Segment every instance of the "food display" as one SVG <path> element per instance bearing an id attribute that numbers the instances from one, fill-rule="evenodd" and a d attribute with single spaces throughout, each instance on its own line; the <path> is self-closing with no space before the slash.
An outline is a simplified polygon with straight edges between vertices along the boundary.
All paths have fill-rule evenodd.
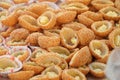
<path id="1" fill-rule="evenodd" d="M 98 78 L 93 80 L 101 80 L 106 79 L 105 71 L 108 59 L 112 51 L 116 48 L 120 48 L 120 0 L 1 0 L 0 3 L 0 80 L 8 79 L 9 80 L 91 80 L 89 76 Z"/>

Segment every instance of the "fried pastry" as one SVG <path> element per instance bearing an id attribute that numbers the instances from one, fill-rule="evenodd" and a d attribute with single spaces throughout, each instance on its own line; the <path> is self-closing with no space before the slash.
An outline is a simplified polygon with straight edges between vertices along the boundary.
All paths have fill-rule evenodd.
<path id="1" fill-rule="evenodd" d="M 49 53 L 45 50 L 46 49 L 38 48 L 34 50 L 32 54 L 30 59 L 33 61 L 37 58 L 43 54 Z"/>
<path id="2" fill-rule="evenodd" d="M 86 16 L 85 15 L 81 15 L 81 14 L 77 16 L 79 22 L 83 24 L 88 27 L 92 26 L 91 25 L 94 21 Z"/>
<path id="3" fill-rule="evenodd" d="M 9 50 L 9 48 L 4 46 L 0 46 L 0 56 L 8 54 Z"/>
<path id="4" fill-rule="evenodd" d="M 15 57 L 16 57 L 21 61 L 23 62 L 26 61 L 30 58 L 31 54 L 31 53 L 30 49 L 26 47 L 21 47 L 23 46 L 19 47 L 21 46 L 15 46 L 17 47 L 12 47 L 10 54 Z"/>
<path id="5" fill-rule="evenodd" d="M 64 47 L 69 48 L 67 49 L 72 49 L 76 48 L 79 42 L 78 39 L 78 37 L 75 31 L 72 29 L 66 27 L 62 28 L 62 30 L 60 32 L 61 41 Z M 69 34 L 69 35 L 68 36 L 68 34 Z"/>
<path id="6" fill-rule="evenodd" d="M 87 75 L 88 74 L 90 70 L 88 66 L 84 65 L 79 67 L 78 66 L 78 70 L 84 74 L 85 75 Z"/>
<path id="7" fill-rule="evenodd" d="M 0 22 L 4 19 L 5 19 L 8 13 L 8 11 L 4 10 L 0 12 Z"/>
<path id="8" fill-rule="evenodd" d="M 48 11 L 44 12 L 42 15 L 41 14 L 37 20 L 37 24 L 38 24 L 40 28 L 45 29 L 50 29 L 54 27 L 56 23 L 56 17 L 54 12 L 51 11 Z"/>
<path id="9" fill-rule="evenodd" d="M 57 2 L 59 0 L 44 0 L 45 1 L 53 2 Z M 41 2 L 44 1 L 42 0 L 38 0 Z"/>
<path id="10" fill-rule="evenodd" d="M 44 54 L 35 59 L 36 63 L 41 66 L 46 67 L 52 66 L 55 65 L 60 65 L 58 64 L 62 63 L 62 59 L 57 55 L 52 53 L 47 53 L 49 54 Z"/>
<path id="11" fill-rule="evenodd" d="M 114 30 L 109 34 L 109 40 L 110 44 L 112 47 L 113 48 L 120 47 L 120 29 L 119 28 Z"/>
<path id="12" fill-rule="evenodd" d="M 46 4 L 38 3 L 34 3 L 30 5 L 29 5 L 27 9 L 26 10 L 30 11 L 38 15 L 39 16 L 46 11 L 48 6 Z"/>
<path id="13" fill-rule="evenodd" d="M 111 31 L 113 30 L 112 23 L 108 21 L 104 20 L 105 21 L 98 21 L 94 22 L 91 26 L 91 28 L 97 36 L 104 37 L 108 36 Z"/>
<path id="14" fill-rule="evenodd" d="M 105 75 L 104 72 L 106 65 L 107 64 L 96 62 L 92 62 L 94 63 L 89 64 L 90 72 L 93 76 L 100 78 L 102 77 L 102 79 Z"/>
<path id="15" fill-rule="evenodd" d="M 0 33 L 0 35 L 4 37 L 4 38 L 9 37 L 11 32 L 17 28 L 13 27 L 8 27 L 6 31 Z"/>
<path id="16" fill-rule="evenodd" d="M 10 35 L 11 38 L 17 41 L 24 40 L 28 37 L 29 33 L 30 34 L 28 30 L 23 28 L 18 28 L 20 29 L 16 29 L 11 32 Z"/>
<path id="17" fill-rule="evenodd" d="M 103 20 L 103 18 L 102 14 L 93 12 L 91 11 L 87 11 L 81 14 L 93 20 L 94 21 L 98 21 Z"/>
<path id="18" fill-rule="evenodd" d="M 114 6 L 114 3 L 110 0 L 92 0 L 91 4 L 98 10 L 99 10 L 106 7 L 110 6 Z"/>
<path id="19" fill-rule="evenodd" d="M 87 5 L 92 1 L 90 0 L 66 0 L 66 2 L 80 2 L 86 5 Z"/>
<path id="20" fill-rule="evenodd" d="M 62 27 L 65 27 L 70 28 L 76 31 L 77 31 L 83 28 L 86 28 L 86 26 L 78 22 L 70 22 L 72 23 L 67 23 L 62 25 Z"/>
<path id="21" fill-rule="evenodd" d="M 63 23 L 61 24 L 65 23 L 69 23 L 72 22 L 75 18 L 77 13 L 75 12 L 77 11 L 61 11 L 59 12 L 58 12 L 56 16 L 57 16 L 57 22 L 59 23 Z"/>
<path id="22" fill-rule="evenodd" d="M 59 54 L 59 56 L 65 59 L 69 59 L 68 58 L 70 54 L 69 50 L 63 47 L 59 46 L 54 46 L 56 47 L 52 47 L 48 48 L 48 51 L 53 52 L 57 54 Z"/>
<path id="23" fill-rule="evenodd" d="M 8 74 L 19 71 L 22 67 L 22 65 L 21 61 L 20 61 L 16 58 L 13 57 L 9 55 L 3 55 L 5 56 L 0 56 L 0 76 L 7 77 Z"/>
<path id="24" fill-rule="evenodd" d="M 4 43 L 4 39 L 1 35 L 0 37 L 0 45 L 1 45 Z"/>
<path id="25" fill-rule="evenodd" d="M 60 67 L 58 66 L 52 66 L 47 68 L 42 72 L 41 76 L 42 75 L 46 75 L 47 76 L 49 80 L 60 80 L 61 79 L 61 75 L 62 71 Z"/>
<path id="26" fill-rule="evenodd" d="M 19 17 L 18 13 L 15 11 L 12 12 L 12 13 L 7 16 L 5 16 L 7 17 L 1 20 L 2 24 L 3 24 L 10 27 L 15 25 L 18 21 L 18 17 Z"/>
<path id="27" fill-rule="evenodd" d="M 8 74 L 8 76 L 10 79 L 11 80 L 28 80 L 34 75 L 34 71 L 19 71 L 19 72 Z"/>
<path id="28" fill-rule="evenodd" d="M 26 71 L 34 71 L 36 75 L 37 74 L 41 73 L 44 69 L 43 67 L 39 66 L 34 62 L 25 62 L 23 65 L 23 70 Z"/>
<path id="29" fill-rule="evenodd" d="M 38 43 L 41 48 L 47 48 L 55 46 L 58 46 L 60 43 L 60 36 L 55 34 L 56 35 L 52 34 L 53 35 L 50 34 L 48 35 L 43 35 L 39 37 L 38 38 Z"/>
<path id="30" fill-rule="evenodd" d="M 83 66 L 84 65 L 88 62 L 90 54 L 89 48 L 86 46 L 82 48 L 74 54 L 69 64 L 70 66 L 75 67 Z"/>
<path id="31" fill-rule="evenodd" d="M 48 77 L 49 76 L 43 75 L 38 75 L 34 76 L 28 80 L 49 80 Z"/>
<path id="32" fill-rule="evenodd" d="M 62 76 L 62 80 L 87 80 L 84 74 L 79 71 L 76 69 L 67 69 L 63 71 Z"/>
<path id="33" fill-rule="evenodd" d="M 63 3 L 59 6 L 63 9 L 68 10 L 75 11 L 79 14 L 80 13 L 84 13 L 82 12 L 88 11 L 89 8 L 85 5 L 83 3 L 77 2 L 65 2 L 67 3 Z"/>
<path id="34" fill-rule="evenodd" d="M 44 34 L 37 32 L 33 32 L 35 33 L 31 33 L 26 39 L 26 42 L 33 46 L 37 46 L 38 44 L 38 37 Z"/>
<path id="35" fill-rule="evenodd" d="M 9 9 L 12 5 L 12 4 L 6 1 L 1 1 L 0 3 L 0 7 L 4 8 L 5 9 Z"/>
<path id="36" fill-rule="evenodd" d="M 29 15 L 23 15 L 18 18 L 19 22 L 19 23 L 21 26 L 22 27 L 29 30 L 30 31 L 39 31 L 40 29 L 40 28 L 37 24 L 37 20 L 33 17 Z"/>
<path id="37" fill-rule="evenodd" d="M 91 40 L 95 39 L 95 35 L 93 31 L 92 30 L 87 28 L 82 28 L 84 29 L 80 29 L 77 33 L 79 40 L 80 45 L 87 45 Z"/>
<path id="38" fill-rule="evenodd" d="M 115 7 L 120 10 L 120 5 L 119 7 L 120 3 L 120 0 L 115 0 Z"/>
<path id="39" fill-rule="evenodd" d="M 116 21 L 120 19 L 120 10 L 116 8 L 112 7 L 106 7 L 100 10 L 100 11 L 103 15 L 104 18 L 108 20 L 115 20 Z"/>
<path id="40" fill-rule="evenodd" d="M 25 3 L 26 3 L 30 0 L 13 0 L 14 3 L 16 4 Z"/>
<path id="41" fill-rule="evenodd" d="M 107 45 L 103 42 L 99 40 L 92 40 L 89 45 L 89 47 L 93 56 L 97 59 L 100 59 L 105 57 L 108 56 L 109 52 L 109 49 Z"/>

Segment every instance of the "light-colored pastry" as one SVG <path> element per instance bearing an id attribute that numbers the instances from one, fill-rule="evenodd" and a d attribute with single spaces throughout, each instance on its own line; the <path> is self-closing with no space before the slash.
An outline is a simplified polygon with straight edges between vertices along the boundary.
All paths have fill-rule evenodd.
<path id="1" fill-rule="evenodd" d="M 90 70 L 88 66 L 84 65 L 79 67 L 78 66 L 78 70 L 84 74 L 85 75 L 87 75 L 88 74 Z"/>
<path id="2" fill-rule="evenodd" d="M 114 30 L 109 34 L 109 40 L 110 44 L 112 47 L 113 48 L 120 47 L 120 29 L 118 28 Z"/>
<path id="3" fill-rule="evenodd" d="M 47 76 L 49 80 L 60 80 L 61 78 L 62 69 L 58 66 L 52 66 L 47 68 L 42 72 L 41 76 L 42 75 L 46 75 Z"/>
<path id="4" fill-rule="evenodd" d="M 49 80 L 48 77 L 49 76 L 43 75 L 38 75 L 34 76 L 28 80 Z"/>
<path id="5" fill-rule="evenodd" d="M 63 23 L 61 24 L 65 23 L 69 23 L 71 22 L 75 19 L 77 12 L 76 11 L 62 11 L 58 12 L 56 16 L 57 16 L 57 22 L 59 23 Z"/>
<path id="6" fill-rule="evenodd" d="M 39 31 L 40 29 L 40 28 L 37 23 L 37 20 L 33 17 L 29 15 L 23 15 L 18 18 L 19 22 L 19 23 L 21 26 L 22 27 L 28 29 L 30 31 Z"/>
<path id="7" fill-rule="evenodd" d="M 120 19 L 120 10 L 116 8 L 112 7 L 106 7 L 100 10 L 100 11 L 103 15 L 104 18 L 108 20 L 115 20 L 116 21 Z"/>
<path id="8" fill-rule="evenodd" d="M 67 59 L 68 58 L 70 54 L 69 50 L 63 47 L 59 46 L 54 46 L 56 47 L 52 47 L 48 48 L 48 51 L 53 52 L 57 54 L 64 59 Z"/>
<path id="9" fill-rule="evenodd" d="M 22 65 L 21 61 L 20 61 L 16 58 L 12 57 L 14 56 L 6 55 L 2 55 L 4 56 L 0 56 L 0 76 L 5 77 L 9 76 L 8 75 L 8 74 L 19 71 L 22 67 Z"/>
<path id="10" fill-rule="evenodd" d="M 86 5 L 87 5 L 92 1 L 90 0 L 64 0 L 67 2 L 80 2 Z"/>
<path id="11" fill-rule="evenodd" d="M 0 56 L 8 54 L 9 50 L 10 49 L 4 46 L 0 46 Z"/>
<path id="12" fill-rule="evenodd" d="M 86 46 L 80 49 L 80 50 L 75 53 L 70 62 L 69 65 L 73 67 L 77 67 L 85 65 L 88 61 L 89 60 L 90 52 L 88 47 Z"/>
<path id="13" fill-rule="evenodd" d="M 79 22 L 83 24 L 88 27 L 92 26 L 91 25 L 94 21 L 86 16 L 85 15 L 81 15 L 81 14 L 77 16 Z"/>
<path id="14" fill-rule="evenodd" d="M 44 54 L 35 59 L 36 63 L 41 66 L 46 67 L 52 66 L 55 65 L 60 65 L 58 64 L 62 63 L 62 59 L 57 55 L 56 54 L 48 53 L 49 54 Z"/>
<path id="15" fill-rule="evenodd" d="M 115 7 L 120 10 L 120 5 L 119 7 L 120 3 L 120 0 L 115 0 Z"/>
<path id="16" fill-rule="evenodd" d="M 91 4 L 98 10 L 99 10 L 106 7 L 110 6 L 114 6 L 114 3 L 110 0 L 92 0 Z"/>
<path id="17" fill-rule="evenodd" d="M 4 38 L 9 37 L 11 32 L 17 28 L 13 27 L 8 27 L 6 31 L 0 33 L 0 35 L 4 37 Z"/>
<path id="18" fill-rule="evenodd" d="M 41 14 L 37 20 L 37 24 L 38 24 L 40 28 L 45 29 L 50 29 L 54 27 L 56 23 L 56 16 L 54 12 L 50 11 L 48 11 L 44 12 L 42 15 Z"/>
<path id="19" fill-rule="evenodd" d="M 7 16 L 5 17 L 7 18 L 2 19 L 1 23 L 2 21 L 2 25 L 3 24 L 10 27 L 15 25 L 18 21 L 18 17 L 19 17 L 18 13 L 15 11 L 12 12 L 12 13 Z"/>
<path id="20" fill-rule="evenodd" d="M 62 3 L 60 6 L 61 8 L 67 10 L 76 11 L 78 14 L 86 11 L 89 9 L 87 6 L 80 2 L 65 2 L 67 3 Z"/>
<path id="21" fill-rule="evenodd" d="M 93 31 L 92 30 L 87 28 L 82 28 L 84 29 L 81 29 L 77 32 L 79 40 L 80 45 L 87 45 L 91 40 L 95 39 L 95 35 Z"/>
<path id="22" fill-rule="evenodd" d="M 44 49 L 40 48 L 38 48 L 33 51 L 30 59 L 33 61 L 37 58 L 43 54 L 49 53 Z"/>
<path id="23" fill-rule="evenodd" d="M 109 49 L 107 45 L 103 42 L 99 40 L 93 40 L 89 43 L 89 47 L 93 56 L 97 59 L 100 59 L 105 57 L 109 55 Z"/>
<path id="24" fill-rule="evenodd" d="M 65 27 L 70 28 L 76 31 L 77 31 L 83 28 L 86 28 L 86 26 L 78 22 L 71 22 L 69 23 L 63 24 L 62 27 Z"/>
<path id="25" fill-rule="evenodd" d="M 34 71 L 20 71 L 18 72 L 13 73 L 9 74 L 8 73 L 8 77 L 11 79 L 9 80 L 28 80 L 34 75 Z"/>
<path id="26" fill-rule="evenodd" d="M 87 80 L 84 74 L 77 69 L 67 69 L 63 71 L 62 76 L 62 80 Z"/>
<path id="27" fill-rule="evenodd" d="M 79 42 L 78 39 L 78 37 L 75 31 L 72 29 L 66 27 L 62 28 L 62 30 L 60 32 L 61 41 L 64 47 L 69 48 L 67 49 L 72 49 L 76 48 Z M 69 35 L 68 36 L 68 34 L 69 34 Z"/>
<path id="28" fill-rule="evenodd" d="M 23 70 L 26 71 L 34 71 L 36 75 L 37 74 L 39 74 L 45 69 L 43 67 L 39 66 L 34 62 L 25 62 L 23 65 Z"/>
<path id="29" fill-rule="evenodd" d="M 23 28 L 18 28 L 20 29 L 16 29 L 11 32 L 10 35 L 11 38 L 17 41 L 24 40 L 28 37 L 29 33 L 30 34 L 28 30 Z"/>
<path id="30" fill-rule="evenodd" d="M 31 45 L 33 46 L 37 46 L 38 44 L 38 37 L 44 34 L 37 32 L 33 32 L 35 33 L 31 33 L 26 39 L 26 42 Z"/>
<path id="31" fill-rule="evenodd" d="M 30 5 L 29 5 L 26 10 L 30 11 L 38 15 L 39 16 L 46 11 L 48 6 L 45 4 L 38 3 L 34 3 Z"/>
<path id="32" fill-rule="evenodd" d="M 103 18 L 102 14 L 90 11 L 87 11 L 81 14 L 93 20 L 94 21 L 98 21 L 103 20 Z"/>
<path id="33" fill-rule="evenodd" d="M 104 37 L 108 36 L 108 35 L 113 29 L 112 23 L 108 21 L 104 20 L 105 21 L 98 21 L 94 22 L 91 26 L 91 28 L 97 36 Z"/>
<path id="34" fill-rule="evenodd" d="M 106 67 L 106 64 L 97 62 L 92 62 L 94 63 L 89 64 L 90 72 L 93 76 L 100 78 L 103 78 L 105 76 L 104 71 Z"/>
<path id="35" fill-rule="evenodd" d="M 9 9 L 12 5 L 12 4 L 6 1 L 1 1 L 0 3 L 0 7 L 4 8 L 5 9 Z"/>
<path id="36" fill-rule="evenodd" d="M 15 4 L 26 3 L 30 0 L 13 0 Z"/>
<path id="37" fill-rule="evenodd" d="M 56 34 L 53 33 L 48 32 L 44 33 L 46 35 L 43 35 L 39 36 L 38 41 L 39 46 L 42 48 L 47 48 L 55 46 L 58 46 L 60 43 L 60 36 L 59 35 L 55 33 Z"/>
<path id="38" fill-rule="evenodd" d="M 5 19 L 8 13 L 8 11 L 6 10 L 4 10 L 0 12 L 0 22 L 4 19 Z"/>

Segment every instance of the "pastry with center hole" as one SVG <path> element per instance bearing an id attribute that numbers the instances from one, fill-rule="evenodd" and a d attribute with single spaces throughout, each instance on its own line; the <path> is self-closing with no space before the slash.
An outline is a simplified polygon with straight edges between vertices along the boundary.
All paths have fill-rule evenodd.
<path id="1" fill-rule="evenodd" d="M 33 61 L 37 58 L 43 54 L 49 53 L 45 50 L 46 49 L 38 48 L 34 50 L 32 54 L 30 59 Z"/>
<path id="2" fill-rule="evenodd" d="M 67 69 L 63 71 L 62 76 L 62 80 L 87 80 L 84 74 L 77 69 Z"/>
<path id="3" fill-rule="evenodd" d="M 58 64 L 62 63 L 62 61 L 61 57 L 58 56 L 58 55 L 51 53 L 47 53 L 49 54 L 44 54 L 35 59 L 36 63 L 41 66 L 46 67 L 52 66 L 55 65 L 60 65 Z"/>
<path id="4" fill-rule="evenodd" d="M 19 23 L 21 26 L 22 27 L 29 30 L 30 31 L 39 31 L 40 29 L 40 28 L 37 23 L 37 20 L 33 17 L 29 15 L 23 15 L 18 18 L 19 22 Z"/>
<path id="5" fill-rule="evenodd" d="M 56 16 L 54 12 L 50 11 L 48 11 L 44 12 L 42 15 L 41 14 L 37 20 L 37 24 L 38 24 L 40 28 L 45 29 L 50 29 L 54 27 L 56 23 Z"/>
<path id="6" fill-rule="evenodd" d="M 109 49 L 107 45 L 103 42 L 99 40 L 92 40 L 89 45 L 89 47 L 93 56 L 97 59 L 100 59 L 105 57 L 109 55 Z"/>
<path id="7" fill-rule="evenodd" d="M 113 48 L 120 47 L 120 29 L 119 28 L 114 30 L 109 34 L 109 40 L 110 44 L 112 47 Z"/>
<path id="8" fill-rule="evenodd" d="M 49 80 L 60 80 L 61 78 L 62 69 L 58 66 L 52 66 L 47 68 L 42 72 L 41 76 L 42 75 L 46 75 L 47 76 Z"/>
<path id="9" fill-rule="evenodd" d="M 61 24 L 65 23 L 69 23 L 71 22 L 75 19 L 77 12 L 76 11 L 62 11 L 58 12 L 56 16 L 57 16 L 57 22 L 59 23 L 63 23 Z"/>
<path id="10" fill-rule="evenodd" d="M 79 44 L 82 45 L 87 45 L 91 40 L 95 39 L 95 35 L 93 31 L 92 30 L 87 28 L 82 28 L 84 29 L 80 29 L 77 33 L 79 40 Z"/>
<path id="11" fill-rule="evenodd" d="M 60 32 L 61 41 L 64 47 L 69 48 L 67 49 L 72 49 L 76 48 L 79 42 L 78 39 L 78 37 L 75 31 L 72 29 L 66 27 L 62 28 L 62 30 Z M 69 35 L 68 36 L 68 34 L 69 34 Z"/>
<path id="12" fill-rule="evenodd" d="M 89 60 L 90 52 L 89 48 L 86 46 L 80 49 L 80 50 L 75 53 L 71 60 L 69 64 L 71 67 L 77 67 L 85 65 L 88 61 Z"/>
<path id="13" fill-rule="evenodd" d="M 68 2 L 60 4 L 60 7 L 63 9 L 67 10 L 76 11 L 78 14 L 83 12 L 88 11 L 89 8 L 87 6 L 80 2 Z"/>
<path id="14" fill-rule="evenodd" d="M 36 75 L 37 74 L 40 74 L 44 69 L 44 68 L 38 65 L 34 62 L 32 62 L 28 61 L 30 62 L 25 62 L 23 65 L 23 70 L 26 71 L 34 71 Z"/>
<path id="15" fill-rule="evenodd" d="M 34 75 L 34 71 L 18 71 L 20 72 L 16 72 L 14 73 L 8 74 L 9 79 L 12 80 L 28 80 Z"/>
<path id="16" fill-rule="evenodd" d="M 94 22 L 91 26 L 91 28 L 94 32 L 95 34 L 101 37 L 105 37 L 109 35 L 109 34 L 113 29 L 112 23 L 108 21 L 104 20 L 105 21 L 98 21 Z"/>
<path id="17" fill-rule="evenodd" d="M 115 20 L 116 21 L 120 19 L 120 10 L 116 8 L 112 7 L 106 7 L 100 10 L 100 11 L 103 15 L 104 18 L 108 20 Z"/>
<path id="18" fill-rule="evenodd" d="M 114 6 L 114 3 L 112 1 L 108 0 L 92 0 L 91 4 L 98 10 L 99 10 L 106 7 L 110 6 Z"/>
<path id="19" fill-rule="evenodd" d="M 104 71 L 106 67 L 106 64 L 98 62 L 94 62 L 90 64 L 89 63 L 90 73 L 94 76 L 99 78 L 103 78 L 105 76 Z"/>

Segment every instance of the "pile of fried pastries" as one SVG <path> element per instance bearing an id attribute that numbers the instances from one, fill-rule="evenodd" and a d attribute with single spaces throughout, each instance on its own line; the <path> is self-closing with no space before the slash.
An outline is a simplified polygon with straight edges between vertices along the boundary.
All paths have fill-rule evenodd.
<path id="1" fill-rule="evenodd" d="M 120 47 L 120 0 L 66 0 L 58 4 L 58 0 L 12 0 L 8 1 L 2 0 L 4 1 L 0 1 L 0 77 L 7 77 L 11 80 L 87 80 L 87 75 L 90 74 L 95 77 L 100 78 L 105 78 L 105 70 L 107 61 L 113 49 Z M 51 1 L 49 2 L 42 2 L 44 1 Z"/>

